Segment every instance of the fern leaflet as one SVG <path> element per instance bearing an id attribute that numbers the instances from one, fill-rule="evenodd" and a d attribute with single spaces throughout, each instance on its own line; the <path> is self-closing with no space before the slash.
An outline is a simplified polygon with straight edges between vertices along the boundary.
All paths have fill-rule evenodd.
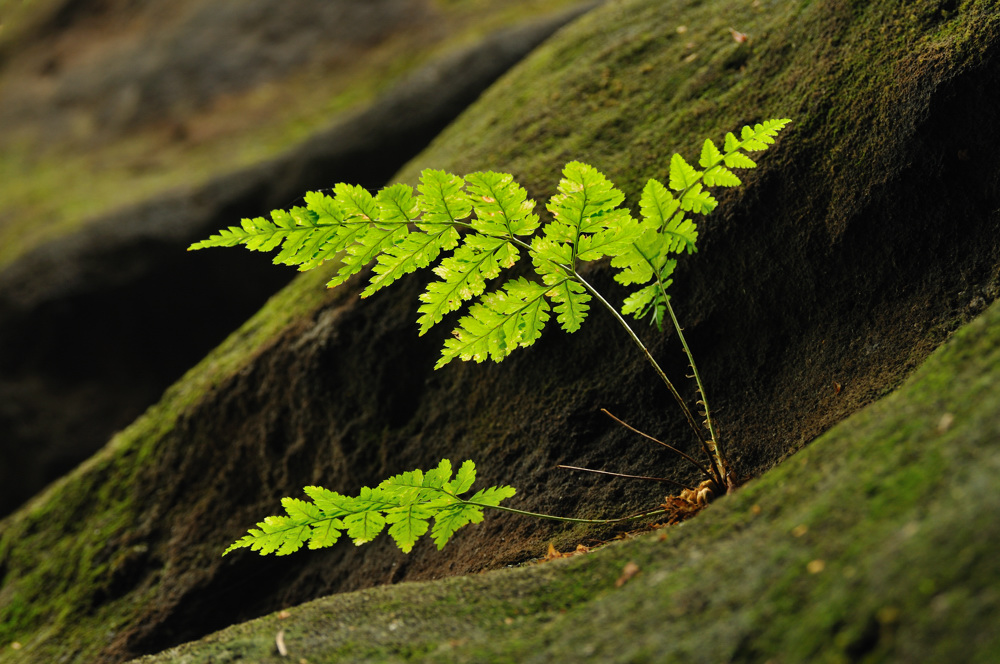
<path id="1" fill-rule="evenodd" d="M 409 553 L 418 539 L 430 530 L 437 548 L 442 549 L 458 529 L 465 525 L 482 521 L 484 507 L 498 507 L 502 501 L 516 494 L 514 488 L 507 486 L 492 487 L 478 491 L 468 500 L 458 497 L 470 490 L 477 474 L 473 461 L 465 461 L 453 479 L 451 462 L 445 459 L 435 468 L 425 473 L 420 470 L 409 471 L 386 479 L 374 488 L 363 487 L 356 497 L 345 496 L 320 487 L 304 487 L 311 501 L 289 498 L 281 499 L 286 515 L 267 517 L 226 549 L 223 555 L 240 548 L 249 548 L 262 554 L 288 555 L 307 545 L 312 549 L 332 546 L 344 532 L 358 545 L 371 541 L 388 526 L 388 533 L 402 551 Z"/>

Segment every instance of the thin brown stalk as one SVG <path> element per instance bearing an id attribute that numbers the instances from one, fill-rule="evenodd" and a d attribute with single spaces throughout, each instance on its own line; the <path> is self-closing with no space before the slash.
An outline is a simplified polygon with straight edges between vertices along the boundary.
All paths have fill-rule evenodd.
<path id="1" fill-rule="evenodd" d="M 668 478 L 632 475 L 613 472 L 566 465 L 558 465 L 557 468 L 582 471 L 587 472 L 631 479 L 635 479 L 660 482 L 672 484 L 683 489 L 693 490 L 691 487 Z"/>
<path id="2" fill-rule="evenodd" d="M 708 469 L 696 460 L 690 456 L 676 448 L 659 440 L 644 432 L 635 428 L 614 415 L 606 409 L 602 408 L 603 412 L 618 423 L 629 430 L 642 436 L 651 441 L 664 447 L 685 459 L 695 466 L 708 478 L 714 480 L 716 479 Z"/>

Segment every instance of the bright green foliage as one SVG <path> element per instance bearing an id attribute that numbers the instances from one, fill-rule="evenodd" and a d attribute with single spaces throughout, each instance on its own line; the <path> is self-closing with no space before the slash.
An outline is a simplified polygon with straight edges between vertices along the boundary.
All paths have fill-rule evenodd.
<path id="1" fill-rule="evenodd" d="M 332 197 L 314 191 L 305 196 L 306 206 L 271 212 L 271 219 L 247 219 L 189 248 L 243 245 L 258 252 L 281 248 L 274 261 L 307 270 L 339 257 L 340 268 L 328 285 L 334 287 L 375 261 L 363 298 L 449 253 L 432 269 L 437 277 L 420 296 L 418 323 L 422 334 L 468 301 L 474 300 L 446 343 L 436 369 L 455 359 L 501 361 L 517 348 L 534 344 L 552 314 L 567 333 L 580 329 L 594 299 L 612 308 L 579 273 L 580 264 L 609 257 L 620 285 L 641 287 L 625 298 L 621 312 L 639 318 L 649 315 L 660 327 L 669 308 L 667 292 L 676 263 L 674 255 L 695 252 L 698 232 L 689 214 L 710 214 L 718 202 L 704 187 L 741 185 L 732 169 L 757 167 L 744 152 L 765 150 L 789 120 L 782 119 L 742 128 L 740 140 L 728 133 L 721 152 L 710 139 L 704 142 L 696 169 L 677 153 L 671 159 L 667 186 L 650 178 L 639 200 L 639 221 L 623 205 L 625 196 L 596 168 L 576 161 L 565 165 L 557 192 L 545 206 L 552 219 L 542 226 L 534 203 L 508 173 L 478 172 L 463 177 L 431 169 L 423 171 L 417 191 L 403 183 L 385 187 L 375 197 L 361 187 L 339 183 Z M 435 470 L 404 472 L 350 498 L 319 487 L 304 487 L 310 501 L 284 497 L 285 515 L 267 517 L 224 552 L 246 547 L 264 554 L 288 555 L 306 545 L 313 549 L 334 545 L 344 532 L 359 546 L 386 530 L 405 553 L 429 530 L 440 550 L 461 526 L 482 521 L 484 507 L 516 511 L 498 505 L 516 492 L 508 485 L 481 490 L 467 500 L 457 497 L 470 489 L 476 476 L 473 461 L 465 461 L 453 480 L 451 463 L 444 459 Z M 675 324 L 696 379 L 711 440 L 704 439 L 689 408 L 624 320 L 619 317 L 679 403 L 711 459 L 708 476 L 718 488 L 730 486 L 727 466 L 710 421 L 703 387 L 679 325 Z M 516 264 L 526 251 L 532 262 L 533 278 L 514 277 L 488 293 L 489 282 Z"/>
<path id="2" fill-rule="evenodd" d="M 552 315 L 567 333 L 580 329 L 596 293 L 579 273 L 580 264 L 609 257 L 619 283 L 641 287 L 625 298 L 621 312 L 662 324 L 676 254 L 695 251 L 698 232 L 690 215 L 711 213 L 718 202 L 705 187 L 741 185 L 732 169 L 757 166 L 745 153 L 765 150 L 789 120 L 770 120 L 726 135 L 722 151 L 710 139 L 704 142 L 696 169 L 677 153 L 671 159 L 667 186 L 651 178 L 641 193 L 638 221 L 623 207 L 624 195 L 594 167 L 574 161 L 565 166 L 557 192 L 545 206 L 552 219 L 541 226 L 534 203 L 508 173 L 480 172 L 463 177 L 431 169 L 423 171 L 417 190 L 399 183 L 386 188 L 374 196 L 360 187 L 337 183 L 333 197 L 313 192 L 305 195 L 306 206 L 271 212 L 271 219 L 247 219 L 189 248 L 243 245 L 254 251 L 280 250 L 274 261 L 310 270 L 328 260 L 339 259 L 341 267 L 328 285 L 337 286 L 375 260 L 365 297 L 447 254 L 432 270 L 437 277 L 420 296 L 418 323 L 421 335 L 465 303 L 474 300 L 446 343 L 437 368 L 455 359 L 501 361 L 517 348 L 533 344 Z M 535 276 L 512 278 L 489 292 L 490 282 L 528 253 Z M 409 520 L 391 524 L 408 533 Z"/>
<path id="3" fill-rule="evenodd" d="M 465 461 L 453 478 L 452 463 L 446 459 L 425 473 L 418 469 L 388 478 L 373 488 L 363 487 L 356 497 L 344 496 L 321 487 L 309 486 L 303 489 L 312 502 L 288 497 L 281 499 L 286 515 L 267 517 L 246 535 L 232 544 L 224 553 L 247 547 L 262 554 L 288 555 L 307 544 L 311 550 L 331 546 L 345 533 L 358 545 L 371 541 L 388 526 L 388 533 L 403 552 L 410 552 L 416 541 L 429 530 L 438 550 L 442 549 L 456 531 L 464 525 L 482 522 L 485 507 L 498 507 L 503 500 L 515 495 L 515 489 L 509 486 L 491 487 L 479 491 L 466 500 L 458 497 L 470 490 L 477 476 L 473 461 Z"/>

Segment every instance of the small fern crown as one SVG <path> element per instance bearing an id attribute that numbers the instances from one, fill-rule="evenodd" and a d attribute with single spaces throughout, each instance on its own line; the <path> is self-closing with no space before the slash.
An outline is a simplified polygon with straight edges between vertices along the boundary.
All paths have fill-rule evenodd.
<path id="1" fill-rule="evenodd" d="M 610 306 L 580 275 L 581 264 L 609 257 L 619 284 L 639 287 L 625 299 L 621 312 L 662 325 L 676 255 L 695 252 L 698 232 L 692 216 L 709 214 L 718 204 L 707 187 L 735 187 L 742 183 L 733 170 L 757 167 L 747 153 L 765 150 L 790 120 L 776 119 L 743 128 L 739 137 L 726 133 L 721 151 L 710 139 L 704 142 L 696 169 L 677 153 L 671 158 L 667 185 L 650 178 L 641 194 L 638 220 L 622 205 L 625 196 L 594 167 L 575 161 L 565 165 L 557 192 L 545 206 L 552 218 L 542 226 L 534 203 L 508 173 L 478 172 L 463 177 L 430 168 L 422 172 L 416 192 L 408 185 L 394 184 L 373 195 L 361 187 L 339 183 L 331 196 L 313 191 L 304 196 L 305 206 L 273 211 L 270 218 L 247 219 L 189 248 L 243 245 L 254 251 L 279 250 L 273 262 L 310 270 L 327 261 L 339 260 L 340 267 L 327 285 L 334 288 L 375 260 L 371 277 L 361 296 L 369 296 L 407 274 L 430 265 L 446 254 L 432 270 L 437 277 L 420 296 L 418 323 L 421 335 L 468 302 L 470 306 L 445 344 L 437 369 L 454 359 L 501 361 L 516 349 L 534 344 L 551 315 L 566 332 L 575 332 L 587 317 L 592 299 Z M 532 279 L 516 277 L 487 293 L 487 284 L 527 254 L 536 273 Z"/>
<path id="2" fill-rule="evenodd" d="M 280 516 L 269 516 L 227 548 L 223 555 L 240 548 L 249 548 L 262 554 L 288 555 L 307 545 L 311 549 L 333 546 L 345 532 L 357 546 L 371 541 L 388 526 L 388 533 L 403 552 L 409 553 L 418 539 L 430 530 L 432 538 L 440 551 L 461 526 L 483 521 L 483 508 L 498 507 L 503 500 L 515 495 L 515 489 L 508 486 L 492 487 L 480 490 L 467 500 L 458 497 L 470 490 L 476 478 L 475 463 L 465 460 L 453 478 L 452 463 L 444 458 L 435 469 L 424 472 L 418 469 L 390 477 L 373 488 L 364 487 L 356 497 L 344 496 L 321 487 L 309 486 L 303 488 L 310 500 L 283 498 L 281 502 L 287 514 Z"/>

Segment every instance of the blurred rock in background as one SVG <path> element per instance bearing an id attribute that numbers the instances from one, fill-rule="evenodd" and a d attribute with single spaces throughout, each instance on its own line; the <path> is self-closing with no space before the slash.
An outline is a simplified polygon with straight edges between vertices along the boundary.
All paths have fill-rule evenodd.
<path id="1" fill-rule="evenodd" d="M 426 0 L 315 2 L 304 0 L 148 0 L 64 0 L 0 7 L 6 15 L 0 35 L 0 460 L 0 517 L 87 456 L 159 398 L 161 393 L 295 274 L 272 266 L 266 257 L 236 252 L 208 255 L 186 254 L 186 245 L 222 227 L 293 204 L 306 191 L 346 181 L 377 189 L 496 78 L 559 27 L 594 4 L 562 1 L 431 2 Z"/>

